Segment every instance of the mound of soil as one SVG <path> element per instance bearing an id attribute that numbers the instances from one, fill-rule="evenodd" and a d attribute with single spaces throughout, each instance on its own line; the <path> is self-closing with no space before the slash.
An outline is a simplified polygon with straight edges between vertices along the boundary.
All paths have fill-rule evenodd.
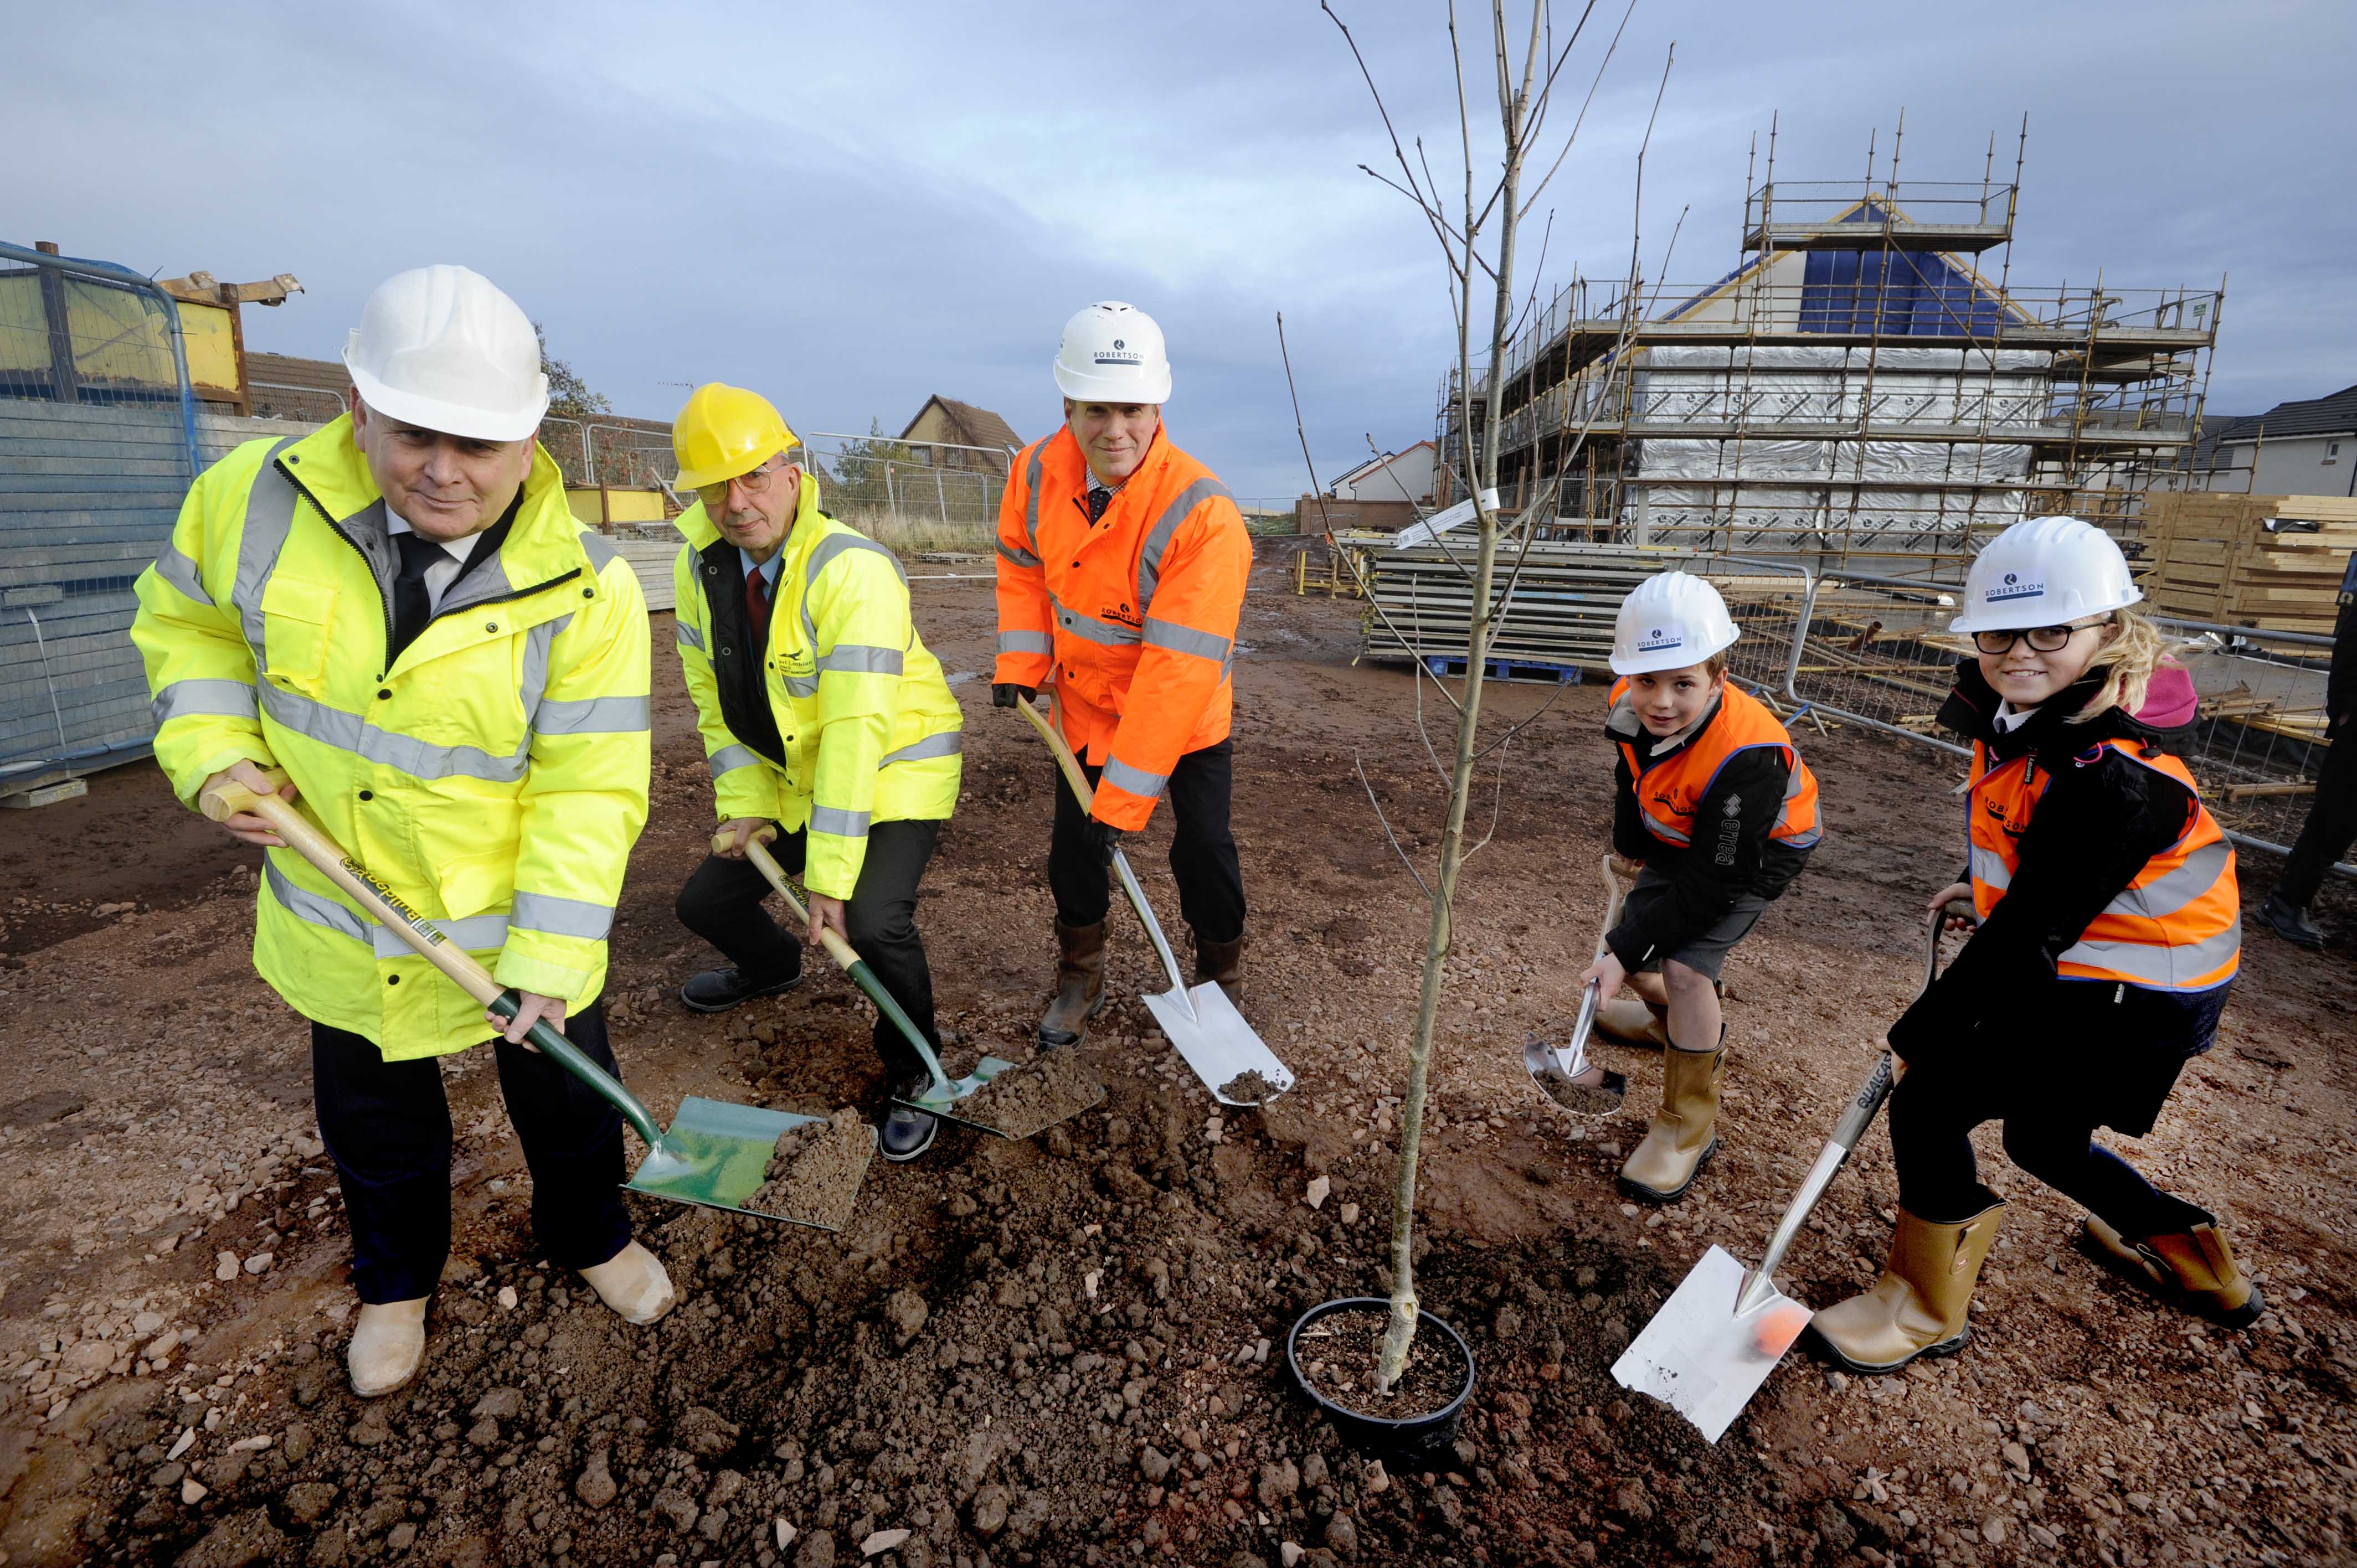
<path id="1" fill-rule="evenodd" d="M 1017 1140 L 1029 1138 L 1103 1101 L 1105 1087 L 1092 1074 L 1075 1049 L 1039 1051 L 1031 1063 L 1006 1069 L 957 1105 L 956 1120 Z"/>
<path id="2" fill-rule="evenodd" d="M 876 1133 L 854 1108 L 838 1109 L 824 1122 L 800 1124 L 781 1134 L 765 1173 L 764 1184 L 741 1206 L 747 1209 L 836 1231 L 849 1223 L 864 1176 L 876 1148 Z"/>
<path id="3" fill-rule="evenodd" d="M 1223 1101 L 1246 1105 L 1257 1105 L 1277 1094 L 1278 1089 L 1257 1070 L 1248 1069 L 1220 1087 L 1219 1093 Z"/>

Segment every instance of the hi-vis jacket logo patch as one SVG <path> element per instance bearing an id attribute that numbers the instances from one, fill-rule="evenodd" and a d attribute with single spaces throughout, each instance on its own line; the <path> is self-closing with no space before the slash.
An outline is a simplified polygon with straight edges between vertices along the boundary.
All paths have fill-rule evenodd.
<path id="1" fill-rule="evenodd" d="M 1116 607 L 1104 610 L 1102 618 L 1135 628 L 1142 628 L 1142 617 L 1125 600 Z"/>

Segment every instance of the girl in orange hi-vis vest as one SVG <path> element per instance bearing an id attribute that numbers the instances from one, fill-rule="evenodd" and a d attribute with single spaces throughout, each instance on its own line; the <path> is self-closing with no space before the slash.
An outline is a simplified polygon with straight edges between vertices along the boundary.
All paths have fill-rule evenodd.
<path id="1" fill-rule="evenodd" d="M 1792 881 L 1820 838 L 1816 782 L 1775 715 L 1726 678 L 1727 650 L 1740 636 L 1717 590 L 1699 577 L 1671 571 L 1648 579 L 1631 593 L 1619 611 L 1611 664 L 1617 675 L 1605 727 L 1617 753 L 1614 847 L 1621 861 L 1642 865 L 1601 959 L 1580 977 L 1609 999 L 1627 977 L 1659 993 L 1666 1034 L 1662 1105 L 1619 1175 L 1621 1190 L 1648 1201 L 1667 1203 L 1681 1197 L 1715 1151 L 1725 1038 L 1717 983 L 1726 957 Z"/>
<path id="2" fill-rule="evenodd" d="M 1954 628 L 1975 639 L 1939 720 L 1972 742 L 1966 876 L 1931 899 L 1926 918 L 1969 895 L 1980 921 L 1959 957 L 1888 1032 L 1905 1073 L 1890 1101 L 1890 1130 L 1901 1205 L 1890 1262 L 1874 1289 L 1818 1313 L 1813 1326 L 1839 1362 L 1878 1373 L 1963 1347 L 1973 1286 L 1998 1228 L 2003 1202 L 1979 1181 L 1968 1133 L 1984 1121 L 2002 1121 L 2006 1152 L 2017 1165 L 2089 1208 L 2083 1243 L 2099 1259 L 2232 1327 L 2249 1324 L 2264 1307 L 2212 1214 L 2156 1187 L 2092 1137 L 2099 1125 L 2138 1138 L 2149 1133 L 2184 1061 L 2209 1047 L 2239 959 L 2240 926 L 2233 854 L 2175 748 L 2196 716 L 2190 678 L 2166 660 L 2159 631 L 2129 607 L 2140 598 L 2118 549 L 2101 531 L 2072 518 L 2043 518 L 2014 525 L 1975 560 Z"/>

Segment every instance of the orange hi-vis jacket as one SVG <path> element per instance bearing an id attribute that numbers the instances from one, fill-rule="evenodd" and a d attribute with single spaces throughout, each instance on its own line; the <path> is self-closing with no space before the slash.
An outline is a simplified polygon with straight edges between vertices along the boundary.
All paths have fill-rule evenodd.
<path id="1" fill-rule="evenodd" d="M 1126 832 L 1143 828 L 1180 756 L 1227 739 L 1232 722 L 1233 645 L 1252 559 L 1250 539 L 1228 489 L 1157 429 L 1145 457 L 1094 524 L 1087 516 L 1088 469 L 1077 442 L 1067 427 L 1019 453 L 1011 467 L 998 528 L 996 585 L 999 628 L 994 682 L 1037 688 L 1052 684 L 1060 730 L 1083 761 L 1103 765 L 1092 815 Z"/>
<path id="2" fill-rule="evenodd" d="M 1730 682 L 1723 687 L 1718 713 L 1683 747 L 1659 762 L 1651 762 L 1638 744 L 1619 742 L 1631 777 L 1645 831 L 1666 843 L 1690 846 L 1696 811 L 1726 763 L 1739 752 L 1755 747 L 1776 747 L 1783 753 L 1789 774 L 1782 808 L 1770 838 L 1799 851 L 1814 846 L 1820 838 L 1817 784 L 1780 721 L 1765 706 Z M 1626 700 L 1631 682 L 1624 676 L 1610 689 L 1608 708 L 1619 708 Z M 1632 717 L 1629 725 L 1648 741 L 1651 737 Z"/>
<path id="3" fill-rule="evenodd" d="M 2199 798 L 2198 786 L 2183 761 L 2116 737 L 2099 742 L 2129 761 L 2158 771 L 2182 786 L 2195 804 L 2191 825 L 2180 839 L 2153 858 L 2056 961 L 2061 978 L 2117 983 L 2157 991 L 2196 992 L 2231 981 L 2238 970 L 2240 941 L 2239 893 L 2233 846 Z M 2018 864 L 2018 843 L 2051 779 L 2029 754 L 1990 768 L 1985 746 L 1975 742 L 1970 780 L 1970 875 L 1976 909 L 1985 919 L 2005 897 Z"/>

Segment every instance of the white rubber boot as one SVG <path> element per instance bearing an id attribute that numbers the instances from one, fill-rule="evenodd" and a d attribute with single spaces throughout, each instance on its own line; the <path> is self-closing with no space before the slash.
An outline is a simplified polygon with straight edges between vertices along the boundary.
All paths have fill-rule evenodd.
<path id="1" fill-rule="evenodd" d="M 608 1262 L 578 1272 L 607 1305 L 632 1325 L 651 1324 L 667 1314 L 677 1302 L 676 1293 L 661 1261 L 634 1240 Z"/>
<path id="2" fill-rule="evenodd" d="M 420 1367 L 425 1347 L 424 1325 L 430 1297 L 386 1304 L 362 1305 L 348 1352 L 348 1368 L 355 1392 L 365 1399 L 392 1393 L 410 1383 Z"/>

